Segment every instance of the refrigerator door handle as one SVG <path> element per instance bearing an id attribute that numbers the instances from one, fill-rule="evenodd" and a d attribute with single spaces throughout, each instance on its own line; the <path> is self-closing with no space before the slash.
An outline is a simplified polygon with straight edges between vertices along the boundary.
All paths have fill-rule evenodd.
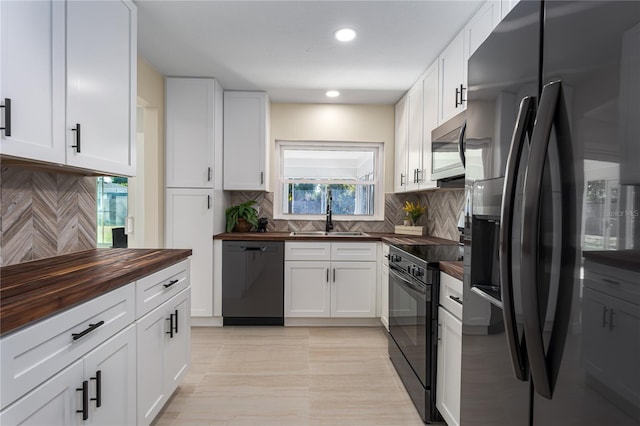
<path id="1" fill-rule="evenodd" d="M 557 380 L 569 324 L 574 283 L 574 273 L 576 265 L 577 242 L 573 240 L 577 221 L 577 196 L 575 185 L 574 159 L 569 124 L 561 82 L 555 81 L 544 85 L 531 140 L 531 147 L 524 187 L 523 221 L 521 246 L 522 250 L 521 273 L 524 332 L 531 376 L 536 393 L 551 400 Z M 543 330 L 545 318 L 540 314 L 547 309 L 540 309 L 547 301 L 541 300 L 538 288 L 538 262 L 539 254 L 538 239 L 540 228 L 541 200 L 541 190 L 544 170 L 552 129 L 555 124 L 558 155 L 560 164 L 561 214 L 560 222 L 561 238 L 562 244 L 560 248 L 560 269 L 557 285 L 557 303 L 548 347 L 545 354 Z"/>
<path id="2" fill-rule="evenodd" d="M 503 317 L 510 356 L 514 374 L 518 380 L 527 381 L 528 375 L 525 353 L 525 341 L 518 336 L 518 332 L 514 304 L 512 258 L 514 207 L 516 196 L 518 171 L 526 138 L 530 133 L 535 118 L 536 108 L 536 97 L 525 97 L 521 101 L 517 120 L 513 135 L 505 172 L 503 196 L 501 208 L 501 215 L 499 241 L 499 265 L 501 289 L 501 297 L 503 304 Z"/>

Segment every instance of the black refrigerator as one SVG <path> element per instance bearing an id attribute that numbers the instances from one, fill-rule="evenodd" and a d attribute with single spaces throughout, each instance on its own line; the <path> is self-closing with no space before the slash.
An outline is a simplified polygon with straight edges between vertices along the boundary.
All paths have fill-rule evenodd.
<path id="1" fill-rule="evenodd" d="M 503 426 L 640 425 L 640 1 L 520 1 L 468 60 L 467 132 L 465 138 L 467 204 L 465 225 L 464 288 L 460 425 Z"/>

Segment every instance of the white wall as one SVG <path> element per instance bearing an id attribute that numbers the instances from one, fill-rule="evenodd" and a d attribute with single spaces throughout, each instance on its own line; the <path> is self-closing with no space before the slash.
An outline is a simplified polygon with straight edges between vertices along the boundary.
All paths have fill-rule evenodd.
<path id="1" fill-rule="evenodd" d="M 271 150 L 273 150 L 275 140 L 318 141 L 380 142 L 384 142 L 384 162 L 385 166 L 384 185 L 385 192 L 393 192 L 394 143 L 395 115 L 394 105 L 348 105 L 271 103 Z"/>

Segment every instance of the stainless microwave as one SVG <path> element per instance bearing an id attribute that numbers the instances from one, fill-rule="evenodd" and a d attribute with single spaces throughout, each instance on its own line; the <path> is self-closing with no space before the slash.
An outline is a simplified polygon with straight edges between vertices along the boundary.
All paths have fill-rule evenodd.
<path id="1" fill-rule="evenodd" d="M 447 180 L 462 177 L 465 173 L 464 137 L 466 126 L 466 113 L 463 111 L 432 131 L 432 171 L 431 180 Z"/>

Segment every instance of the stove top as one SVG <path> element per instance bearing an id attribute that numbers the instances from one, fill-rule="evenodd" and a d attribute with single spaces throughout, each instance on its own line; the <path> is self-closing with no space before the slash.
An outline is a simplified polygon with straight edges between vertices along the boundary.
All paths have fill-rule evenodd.
<path id="1" fill-rule="evenodd" d="M 392 246 L 421 260 L 427 263 L 436 263 L 442 261 L 463 261 L 463 255 L 464 247 L 460 245 L 402 245 L 398 244 Z"/>

